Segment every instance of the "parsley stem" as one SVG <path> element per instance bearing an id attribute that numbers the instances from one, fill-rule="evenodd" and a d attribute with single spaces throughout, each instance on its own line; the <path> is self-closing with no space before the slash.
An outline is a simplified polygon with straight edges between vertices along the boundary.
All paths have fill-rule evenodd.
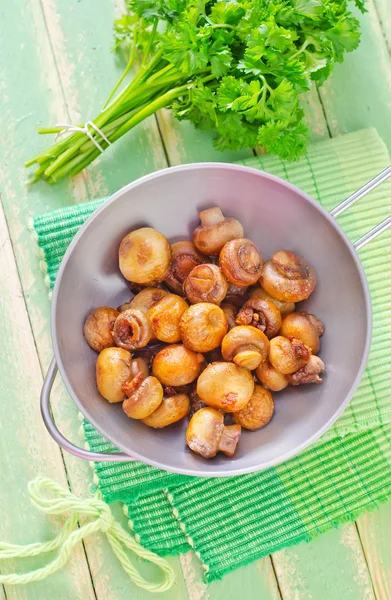
<path id="1" fill-rule="evenodd" d="M 111 100 L 129 72 L 134 62 L 136 56 L 137 42 L 137 29 L 135 33 L 131 52 L 129 57 L 128 62 L 124 71 L 109 95 L 102 108 L 103 111 L 109 104 Z"/>

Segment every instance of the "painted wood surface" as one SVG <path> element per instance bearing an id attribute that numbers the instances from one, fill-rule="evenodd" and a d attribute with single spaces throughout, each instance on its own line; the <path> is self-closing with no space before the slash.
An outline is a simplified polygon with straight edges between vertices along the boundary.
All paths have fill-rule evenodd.
<path id="1" fill-rule="evenodd" d="M 81 495 L 88 495 L 91 479 L 88 465 L 68 455 L 61 456 L 42 428 L 37 404 L 42 375 L 50 360 L 49 303 L 33 242 L 26 228 L 27 217 L 49 209 L 111 193 L 132 179 L 168 164 L 209 160 L 232 161 L 252 152 L 218 154 L 214 149 L 209 135 L 194 130 L 191 125 L 174 121 L 166 110 L 121 140 L 83 175 L 52 188 L 40 184 L 26 191 L 23 161 L 47 141 L 33 136 L 33 127 L 66 120 L 73 122 L 93 117 L 118 76 L 122 65 L 110 52 L 112 15 L 121 10 L 121 1 L 71 0 L 14 0 L 1 8 L 2 35 L 0 39 L 0 126 L 5 143 L 0 146 L 1 191 L 6 221 L 0 219 L 0 274 L 2 289 L 0 321 L 8 334 L 9 350 L 1 356 L 2 405 L 7 405 L 2 423 L 15 422 L 15 412 L 19 414 L 18 429 L 6 428 L 0 442 L 1 451 L 0 496 L 6 519 L 0 518 L 0 538 L 22 542 L 49 537 L 55 525 L 48 522 L 30 507 L 26 494 L 26 481 L 40 470 L 64 483 L 67 477 L 72 490 Z M 288 549 L 239 570 L 208 586 L 203 584 L 199 561 L 190 553 L 171 561 L 177 573 L 177 585 L 165 598 L 194 600 L 227 598 L 298 599 L 389 599 L 391 595 L 391 556 L 388 542 L 391 532 L 391 505 L 386 505 L 378 512 L 361 518 L 357 523 L 332 532 L 312 544 Z M 389 0 L 377 0 L 362 19 L 363 41 L 358 51 L 347 58 L 320 93 L 314 88 L 305 100 L 306 114 L 315 140 L 375 124 L 391 148 L 389 31 L 384 26 L 391 7 Z M 126 597 L 141 599 L 151 596 L 132 585 L 113 556 L 104 536 L 96 536 L 78 549 L 68 567 L 46 582 L 0 591 L 0 598 L 40 598 L 121 600 Z M 72 439 L 78 442 L 78 425 L 75 408 L 58 381 L 53 396 L 53 409 L 57 425 Z M 23 365 L 15 349 L 23 347 Z"/>

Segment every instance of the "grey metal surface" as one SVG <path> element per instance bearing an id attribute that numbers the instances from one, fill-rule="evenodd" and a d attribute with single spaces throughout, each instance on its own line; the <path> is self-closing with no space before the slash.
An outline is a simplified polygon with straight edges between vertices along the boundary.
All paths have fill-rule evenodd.
<path id="1" fill-rule="evenodd" d="M 332 210 L 331 209 L 330 213 L 334 218 L 346 211 L 350 207 L 367 194 L 389 178 L 391 175 L 391 164 L 375 177 L 368 182 L 363 186 L 342 202 Z"/>
<path id="2" fill-rule="evenodd" d="M 304 192 L 276 177 L 246 167 L 216 163 L 181 165 L 149 175 L 120 190 L 90 217 L 72 242 L 61 265 L 53 294 L 52 313 L 52 334 L 55 357 L 67 388 L 80 410 L 93 425 L 114 444 L 129 455 L 167 470 L 200 476 L 224 476 L 254 471 L 283 462 L 313 442 L 330 427 L 346 406 L 360 381 L 367 359 L 371 337 L 371 305 L 365 275 L 352 245 L 332 217 Z M 191 453 L 185 446 L 186 421 L 158 432 L 128 418 L 118 405 L 111 405 L 100 397 L 95 384 L 95 354 L 83 339 L 83 322 L 92 308 L 103 305 L 116 306 L 129 299 L 130 294 L 118 268 L 118 247 L 123 236 L 131 230 L 144 225 L 156 227 L 172 241 L 190 237 L 197 222 L 197 210 L 218 204 L 226 215 L 240 218 L 248 237 L 254 240 L 266 259 L 279 248 L 291 249 L 311 262 L 317 270 L 319 283 L 313 295 L 302 307 L 321 316 L 327 327 L 320 354 L 327 367 L 323 385 L 291 388 L 275 395 L 276 413 L 269 425 L 256 433 L 244 431 L 235 457 L 229 459 L 223 456 L 207 461 Z"/>

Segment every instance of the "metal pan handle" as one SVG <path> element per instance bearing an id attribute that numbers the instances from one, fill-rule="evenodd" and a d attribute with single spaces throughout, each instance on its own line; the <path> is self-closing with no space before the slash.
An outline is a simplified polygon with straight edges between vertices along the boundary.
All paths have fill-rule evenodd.
<path id="1" fill-rule="evenodd" d="M 361 187 L 360 189 L 356 191 L 346 199 L 329 212 L 335 218 L 344 212 L 359 200 L 386 180 L 391 176 L 391 164 L 380 173 Z M 391 215 L 352 244 L 356 250 L 356 251 L 363 247 L 372 240 L 382 233 L 391 226 Z"/>
<path id="2" fill-rule="evenodd" d="M 51 362 L 44 381 L 41 393 L 40 400 L 41 412 L 43 420 L 48 431 L 54 440 L 66 451 L 80 458 L 100 462 L 127 462 L 137 460 L 125 453 L 104 453 L 92 452 L 78 447 L 64 437 L 56 426 L 53 420 L 50 408 L 50 395 L 58 368 L 54 357 Z"/>

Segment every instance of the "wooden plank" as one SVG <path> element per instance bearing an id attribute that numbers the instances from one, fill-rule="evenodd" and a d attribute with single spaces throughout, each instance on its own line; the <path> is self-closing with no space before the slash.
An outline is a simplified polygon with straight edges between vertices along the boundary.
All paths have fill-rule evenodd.
<path id="1" fill-rule="evenodd" d="M 375 126 L 391 151 L 391 121 L 390 117 L 391 103 L 391 72 L 390 45 L 391 35 L 389 26 L 391 15 L 391 2 L 387 0 L 366 1 L 368 12 L 362 16 L 356 12 L 361 24 L 362 40 L 359 49 L 347 57 L 345 63 L 336 67 L 334 74 L 320 92 L 330 130 L 335 135 L 363 127 Z M 391 598 L 391 557 L 389 541 L 391 536 L 391 504 L 386 504 L 379 511 L 362 516 L 357 522 L 357 528 L 377 598 L 383 600 Z"/>
<path id="2" fill-rule="evenodd" d="M 333 136 L 368 127 L 375 126 L 387 144 L 391 149 L 391 121 L 390 117 L 391 101 L 391 57 L 386 47 L 383 35 L 372 0 L 365 3 L 369 13 L 362 15 L 357 10 L 353 11 L 361 23 L 362 37 L 360 47 L 354 52 L 347 55 L 344 63 L 336 65 L 334 72 L 330 78 L 321 89 L 321 96 L 330 130 Z"/>
<path id="3" fill-rule="evenodd" d="M 391 549 L 390 545 L 391 525 L 391 504 L 389 503 L 380 507 L 378 511 L 372 513 L 368 513 L 359 518 L 357 522 L 368 565 L 370 571 L 377 600 L 389 600 L 391 597 Z"/>
<path id="4" fill-rule="evenodd" d="M 7 134 L 7 144 L 0 147 L 0 164 L 4 166 L 1 175 L 5 192 L 4 201 L 18 265 L 41 362 L 45 370 L 52 354 L 49 327 L 49 300 L 37 257 L 35 244 L 25 226 L 31 213 L 36 214 L 87 198 L 97 185 L 100 194 L 114 190 L 104 183 L 99 187 L 99 173 L 84 185 L 84 177 L 79 177 L 76 183 L 68 181 L 53 188 L 43 184 L 32 187 L 28 192 L 24 186 L 26 174 L 22 166 L 23 161 L 48 142 L 35 136 L 34 126 L 70 119 L 72 106 L 70 100 L 67 112 L 39 3 L 33 0 L 29 3 L 17 1 L 3 9 L 3 24 L 5 33 L 0 39 L 0 51 L 3 59 L 0 79 L 2 87 L 0 124 L 3 132 Z M 90 566 L 95 576 L 98 597 L 115 600 L 129 594 L 134 598 L 146 598 L 150 596 L 132 584 L 114 556 L 104 536 L 94 536 L 86 545 Z M 74 441 L 79 442 L 77 410 L 58 381 L 53 396 L 53 406 L 58 426 Z M 91 475 L 88 463 L 66 455 L 65 460 L 73 491 L 81 495 L 89 495 Z M 98 105 L 98 87 L 94 88 L 94 76 L 99 70 L 101 54 L 107 53 L 114 68 L 114 59 L 107 51 L 109 44 L 102 46 L 96 36 L 96 47 L 88 47 L 90 55 L 96 61 L 78 76 L 88 79 L 91 91 L 96 90 L 95 98 Z M 136 169 L 132 157 L 127 154 L 128 163 L 121 167 L 126 181 L 143 173 L 146 168 L 145 161 L 149 156 L 148 170 L 156 168 L 156 156 L 144 151 Z M 41 597 L 47 598 L 57 596 L 67 600 L 67 591 L 72 582 L 57 587 L 49 582 L 47 588 L 43 582 L 38 589 L 43 591 Z M 91 27 L 95 27 L 99 14 L 106 25 L 107 31 L 111 31 L 112 9 L 108 4 L 97 14 L 90 2 L 86 16 L 96 15 L 91 21 Z M 177 597 L 184 598 L 178 561 L 174 559 L 173 563 L 178 572 Z M 62 64 L 62 75 L 68 69 L 68 76 L 72 81 L 72 66 Z M 14 485 L 25 500 L 25 486 L 21 477 L 20 489 Z M 88 599 L 87 591 L 80 596 L 73 591 L 68 597 Z M 80 585 L 88 586 L 88 574 L 80 578 Z M 115 173 L 111 173 L 111 186 L 117 186 Z M 37 379 L 34 399 L 38 397 L 40 383 Z M 75 45 L 80 43 L 79 32 L 75 31 Z M 151 137 L 146 136 L 143 143 L 147 146 Z M 57 27 L 53 36 L 60 35 Z M 154 120 L 151 124 L 157 132 Z M 68 83 L 63 78 L 65 89 Z M 41 471 L 46 472 L 44 464 Z"/>
<path id="5" fill-rule="evenodd" d="M 27 492 L 27 483 L 40 472 L 68 486 L 60 451 L 47 433 L 41 420 L 39 408 L 39 394 L 42 383 L 40 367 L 15 262 L 10 238 L 4 214 L 0 203 L 0 326 L 3 341 L 0 345 L 0 371 L 2 412 L 0 422 L 0 440 L 1 472 L 0 501 L 2 517 L 0 521 L 0 540 L 23 544 L 51 539 L 60 530 L 58 519 L 49 518 L 31 505 Z M 91 600 L 95 598 L 82 545 L 78 544 L 66 567 L 46 581 L 19 587 L 5 585 L 7 600 L 35 600 L 54 597 L 70 600 Z M 14 560 L 2 561 L 1 567 L 2 573 L 35 569 L 43 566 L 52 555 L 45 556 L 23 562 Z"/>
<path id="6" fill-rule="evenodd" d="M 273 555 L 273 561 L 284 600 L 310 600 L 314 599 L 331 600 L 338 598 L 345 600 L 375 600 L 371 580 L 360 545 L 357 540 L 357 532 L 354 524 L 344 526 L 341 530 L 331 532 L 310 543 L 283 550 Z"/>
<path id="7" fill-rule="evenodd" d="M 390 28 L 391 18 L 391 2 L 388 0 L 374 0 L 374 5 L 382 31 L 384 38 L 386 42 L 389 53 L 391 53 L 391 32 Z"/>

